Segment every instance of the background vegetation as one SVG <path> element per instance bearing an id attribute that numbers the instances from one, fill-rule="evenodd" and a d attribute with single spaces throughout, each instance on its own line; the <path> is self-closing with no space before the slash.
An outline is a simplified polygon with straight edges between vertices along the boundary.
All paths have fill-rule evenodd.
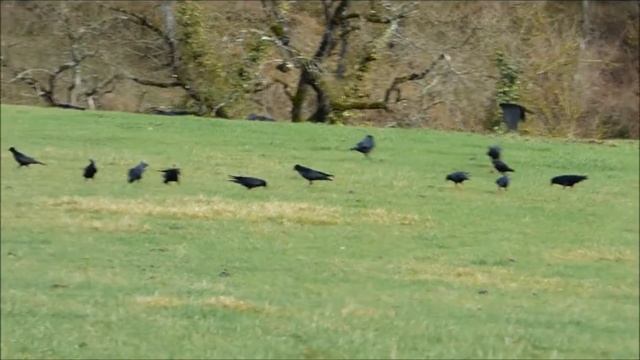
<path id="1" fill-rule="evenodd" d="M 350 1 L 346 0 L 292 1 L 251 1 L 173 2 L 106 1 L 102 2 L 4 1 L 0 4 L 2 12 L 2 103 L 69 105 L 99 109 L 141 112 L 180 109 L 202 116 L 241 118 L 253 112 L 288 121 L 305 121 L 494 132 L 500 123 L 497 102 L 510 98 L 535 111 L 521 129 L 524 133 L 566 137 L 639 138 L 639 2 L 606 1 L 466 2 Z"/>
<path id="2" fill-rule="evenodd" d="M 638 359 L 639 353 L 639 166 L 637 141 L 576 142 L 524 137 L 502 137 L 423 130 L 371 129 L 303 124 L 241 122 L 186 117 L 179 121 L 166 117 L 109 112 L 85 112 L 2 105 L 1 148 L 15 146 L 49 165 L 18 169 L 9 152 L 1 151 L 1 358 L 17 358 L 595 358 Z M 505 159 L 516 170 L 509 191 L 497 194 L 485 147 L 496 142 L 503 146 Z M 335 181 L 309 185 L 291 169 L 297 162 L 335 174 Z M 571 190 L 548 186 L 550 177 L 563 173 L 588 174 L 590 179 Z M 249 191 L 226 180 L 229 173 L 266 177 L 269 187 Z M 370 160 L 347 149 L 369 131 L 380 143 Z M 157 170 L 176 163 L 185 173 L 180 185 L 164 185 Z M 151 165 L 140 184 L 126 184 L 126 169 L 144 159 Z M 470 170 L 473 179 L 458 190 L 443 178 L 453 170 Z M 80 174 L 89 157 L 95 158 L 100 169 L 94 182 L 85 182 Z"/>

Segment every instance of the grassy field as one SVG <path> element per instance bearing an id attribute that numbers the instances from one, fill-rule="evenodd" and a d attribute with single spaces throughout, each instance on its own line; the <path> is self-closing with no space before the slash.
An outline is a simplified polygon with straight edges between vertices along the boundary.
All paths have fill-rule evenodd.
<path id="1" fill-rule="evenodd" d="M 639 163 L 638 142 L 623 141 L 596 143 L 430 131 L 160 117 L 109 112 L 83 112 L 3 105 L 1 124 L 2 315 L 1 358 L 463 358 L 639 358 Z M 497 142 L 503 146 L 505 162 L 516 169 L 509 192 L 497 193 L 485 148 Z M 335 174 L 335 182 L 319 182 L 310 187 L 292 168 L 297 163 Z M 228 174 L 253 175 L 267 179 L 270 186 L 249 191 L 226 180 Z M 550 177 L 567 173 L 588 174 L 590 179 L 570 190 L 548 185 Z M 347 149 L 370 132 L 379 144 L 370 160 Z M 49 165 L 18 169 L 8 150 L 11 145 Z M 176 164 L 183 169 L 182 184 L 163 185 L 158 170 Z M 151 166 L 140 183 L 126 184 L 126 170 L 144 159 Z M 453 170 L 471 171 L 472 180 L 459 189 L 443 180 Z M 99 171 L 94 182 L 85 182 L 80 175 L 89 157 L 96 160 Z"/>

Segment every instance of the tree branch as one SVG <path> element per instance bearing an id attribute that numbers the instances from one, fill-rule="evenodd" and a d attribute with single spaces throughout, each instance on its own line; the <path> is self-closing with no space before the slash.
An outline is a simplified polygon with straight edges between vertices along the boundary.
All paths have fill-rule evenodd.
<path id="1" fill-rule="evenodd" d="M 133 76 L 129 75 L 125 77 L 141 85 L 157 87 L 162 88 L 183 87 L 186 85 L 177 79 L 169 82 L 164 82 L 147 79 L 143 79 Z"/>
<path id="2" fill-rule="evenodd" d="M 394 78 L 389 88 L 385 92 L 384 103 L 388 104 L 392 93 L 398 94 L 396 98 L 396 102 L 398 102 L 400 93 L 399 86 L 403 83 L 410 81 L 415 81 L 423 79 L 431 72 L 440 61 L 444 60 L 449 57 L 445 54 L 441 54 L 431 63 L 432 64 L 420 73 L 414 73 Z"/>
<path id="3" fill-rule="evenodd" d="M 176 46 L 171 36 L 154 24 L 146 17 L 118 7 L 107 6 L 107 8 L 113 11 L 125 15 L 122 20 L 129 20 L 155 33 L 159 37 L 160 37 L 167 47 L 169 54 L 169 60 L 168 62 L 174 74 L 178 73 L 179 62 L 179 58 Z"/>

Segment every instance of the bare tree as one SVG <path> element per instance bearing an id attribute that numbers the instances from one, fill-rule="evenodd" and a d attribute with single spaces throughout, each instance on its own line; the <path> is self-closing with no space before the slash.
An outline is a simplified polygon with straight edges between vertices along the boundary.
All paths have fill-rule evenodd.
<path id="1" fill-rule="evenodd" d="M 282 50 L 282 54 L 299 69 L 300 73 L 297 84 L 296 90 L 292 98 L 291 120 L 295 122 L 303 121 L 302 115 L 304 105 L 310 89 L 316 94 L 315 110 L 307 120 L 315 122 L 327 122 L 332 112 L 342 112 L 350 110 L 387 109 L 386 104 L 382 101 L 360 101 L 340 100 L 331 94 L 327 86 L 327 72 L 324 65 L 325 61 L 331 56 L 334 49 L 340 42 L 340 52 L 337 72 L 339 79 L 345 76 L 345 59 L 349 46 L 349 34 L 358 30 L 357 26 L 350 23 L 354 19 L 359 19 L 362 15 L 348 12 L 351 2 L 350 0 L 342 0 L 336 1 L 328 0 L 322 1 L 325 27 L 323 34 L 315 51 L 310 57 L 303 56 L 288 40 L 292 37 L 289 33 L 290 29 L 286 17 L 280 10 L 278 0 L 264 0 L 263 4 L 274 23 L 269 27 L 274 36 L 273 40 Z"/>
<path id="2" fill-rule="evenodd" d="M 55 8 L 54 14 L 48 14 L 51 18 L 58 19 L 60 23 L 60 33 L 68 45 L 66 52 L 69 60 L 60 65 L 50 68 L 25 68 L 7 62 L 6 66 L 10 68 L 14 76 L 8 83 L 18 82 L 29 86 L 48 106 L 77 109 L 89 108 L 94 110 L 100 97 L 114 91 L 119 75 L 114 70 L 107 76 L 99 75 L 95 72 L 85 68 L 84 64 L 90 60 L 100 57 L 100 52 L 88 45 L 108 31 L 114 18 L 105 18 L 98 21 L 74 24 L 69 14 L 72 10 L 67 6 L 63 5 Z M 59 85 L 60 81 L 68 72 L 71 76 L 66 88 Z"/>

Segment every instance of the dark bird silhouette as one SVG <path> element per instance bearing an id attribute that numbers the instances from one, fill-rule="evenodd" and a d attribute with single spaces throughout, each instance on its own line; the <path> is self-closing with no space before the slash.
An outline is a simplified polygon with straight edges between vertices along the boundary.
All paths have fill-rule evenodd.
<path id="1" fill-rule="evenodd" d="M 143 161 L 141 161 L 138 165 L 128 170 L 128 182 L 131 183 L 138 181 L 142 179 L 142 176 L 148 164 Z"/>
<path id="2" fill-rule="evenodd" d="M 90 159 L 89 158 L 90 164 L 85 167 L 84 170 L 83 177 L 86 179 L 84 180 L 93 179 L 98 170 L 95 164 L 94 160 Z"/>
<path id="3" fill-rule="evenodd" d="M 263 187 L 267 187 L 267 182 L 264 180 L 258 178 L 241 176 L 237 176 L 229 175 L 230 179 L 229 181 L 239 184 L 247 188 L 247 190 L 251 190 L 253 188 L 262 186 Z"/>
<path id="4" fill-rule="evenodd" d="M 445 181 L 452 181 L 457 187 L 457 185 L 462 183 L 465 181 L 470 180 L 469 176 L 471 175 L 467 172 L 459 171 L 448 174 L 447 177 L 446 175 Z"/>
<path id="5" fill-rule="evenodd" d="M 180 109 L 172 109 L 153 107 L 154 108 L 147 109 L 147 112 L 158 115 L 173 116 L 194 115 L 198 115 L 198 113 L 193 111 L 186 110 Z"/>
<path id="6" fill-rule="evenodd" d="M 54 105 L 56 107 L 65 109 L 84 110 L 85 110 L 85 108 L 77 106 L 71 104 L 63 103 L 59 103 Z"/>
<path id="7" fill-rule="evenodd" d="M 325 180 L 332 181 L 333 175 L 329 174 L 320 171 L 314 170 L 297 164 L 293 167 L 301 176 L 309 181 L 309 185 L 312 185 L 312 181 Z"/>
<path id="8" fill-rule="evenodd" d="M 504 175 L 496 180 L 496 184 L 498 185 L 498 190 L 503 189 L 506 191 L 510 183 L 510 179 L 505 175 Z"/>
<path id="9" fill-rule="evenodd" d="M 265 115 L 261 115 L 253 113 L 250 113 L 246 118 L 247 120 L 254 121 L 271 121 L 271 122 L 275 121 L 272 117 Z"/>
<path id="10" fill-rule="evenodd" d="M 509 130 L 513 131 L 517 130 L 520 121 L 524 122 L 526 118 L 526 113 L 533 113 L 533 112 L 520 105 L 512 103 L 501 103 L 499 105 L 503 112 L 503 119 L 506 125 Z"/>
<path id="11" fill-rule="evenodd" d="M 163 173 L 164 183 L 164 184 L 168 184 L 170 182 L 175 182 L 179 184 L 179 177 L 181 173 L 179 168 L 176 168 L 174 164 L 174 166 L 175 167 L 162 170 L 158 170 L 158 171 Z"/>
<path id="12" fill-rule="evenodd" d="M 514 170 L 501 160 L 497 159 L 493 159 L 492 162 L 495 169 L 499 172 L 503 174 L 506 172 L 515 172 L 515 170 Z"/>
<path id="13" fill-rule="evenodd" d="M 556 184 L 563 186 L 563 188 L 567 187 L 572 187 L 576 184 L 584 180 L 588 179 L 588 177 L 587 176 L 577 175 L 561 175 L 559 176 L 553 177 L 551 180 L 551 185 Z"/>
<path id="14" fill-rule="evenodd" d="M 486 154 L 493 160 L 499 160 L 501 156 L 501 152 L 502 150 L 500 146 L 494 145 L 495 146 L 490 146 Z"/>
<path id="15" fill-rule="evenodd" d="M 359 152 L 365 155 L 366 156 L 374 149 L 375 145 L 374 138 L 370 135 L 366 135 L 366 137 L 362 140 L 356 144 L 356 146 L 351 148 L 350 150 L 354 150 Z"/>
<path id="16" fill-rule="evenodd" d="M 20 152 L 13 147 L 10 147 L 8 151 L 12 152 L 14 158 L 19 165 L 19 167 L 26 166 L 28 167 L 29 165 L 34 164 L 46 165 L 46 164 L 39 161 Z"/>

